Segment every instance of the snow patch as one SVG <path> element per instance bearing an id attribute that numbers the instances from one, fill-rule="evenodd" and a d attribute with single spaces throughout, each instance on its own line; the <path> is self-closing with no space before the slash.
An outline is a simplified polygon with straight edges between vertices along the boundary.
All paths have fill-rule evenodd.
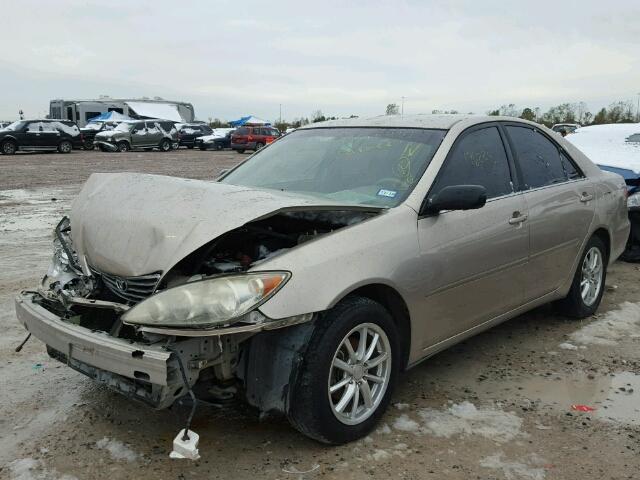
<path id="1" fill-rule="evenodd" d="M 104 449 L 108 451 L 113 459 L 118 460 L 134 461 L 140 456 L 135 452 L 129 447 L 123 443 L 117 440 L 105 437 L 96 443 L 97 448 Z"/>
<path id="2" fill-rule="evenodd" d="M 378 449 L 376 450 L 375 450 L 373 454 L 371 454 L 372 459 L 376 461 L 382 461 L 390 459 L 392 455 L 386 451 L 384 450 Z"/>
<path id="3" fill-rule="evenodd" d="M 396 409 L 400 410 L 404 410 L 409 408 L 409 404 L 405 403 L 397 403 L 394 405 Z"/>
<path id="4" fill-rule="evenodd" d="M 376 430 L 376 433 L 381 434 L 387 434 L 391 433 L 391 428 L 386 424 L 384 424 Z"/>
<path id="5" fill-rule="evenodd" d="M 455 404 L 443 411 L 431 409 L 424 409 L 419 413 L 424 423 L 424 430 L 428 433 L 440 437 L 450 437 L 456 435 L 479 435 L 498 442 L 506 442 L 521 434 L 522 420 L 513 413 L 490 409 L 479 409 L 471 403 L 466 401 L 459 404 Z"/>
<path id="6" fill-rule="evenodd" d="M 495 455 L 487 457 L 481 460 L 480 465 L 483 467 L 502 471 L 507 480 L 519 480 L 523 479 L 538 480 L 543 480 L 546 474 L 545 469 L 537 466 L 545 462 L 534 454 L 529 455 L 524 459 L 526 463 L 514 461 L 506 461 L 501 458 L 505 455 L 501 452 Z"/>
<path id="7" fill-rule="evenodd" d="M 25 458 L 12 461 L 8 465 L 11 480 L 77 480 L 76 477 L 66 474 L 61 475 L 55 470 L 49 470 L 44 467 L 40 461 L 32 458 Z"/>
<path id="8" fill-rule="evenodd" d="M 559 345 L 560 350 L 561 349 L 568 350 L 578 350 L 578 347 L 570 343 L 566 342 Z"/>
<path id="9" fill-rule="evenodd" d="M 640 336 L 640 303 L 625 302 L 621 304 L 619 309 L 607 312 L 602 318 L 587 325 L 570 335 L 571 340 L 582 345 L 591 345 L 614 346 L 621 340 L 626 337 L 637 338 Z"/>
<path id="10" fill-rule="evenodd" d="M 393 426 L 397 430 L 408 432 L 419 432 L 421 426 L 417 422 L 409 418 L 407 415 L 403 414 L 394 421 Z"/>

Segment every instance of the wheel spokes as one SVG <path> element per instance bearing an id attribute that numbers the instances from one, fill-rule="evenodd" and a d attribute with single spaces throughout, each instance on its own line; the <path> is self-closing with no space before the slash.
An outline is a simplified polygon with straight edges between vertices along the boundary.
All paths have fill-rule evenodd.
<path id="1" fill-rule="evenodd" d="M 359 385 L 363 400 L 366 408 L 370 408 L 373 406 L 373 402 L 372 395 L 370 387 L 366 379 L 362 381 L 360 385 Z"/>
<path id="2" fill-rule="evenodd" d="M 335 410 L 340 413 L 346 408 L 351 401 L 357 389 L 354 384 L 349 384 L 340 400 L 336 406 L 335 405 Z"/>
<path id="3" fill-rule="evenodd" d="M 342 388 L 348 384 L 351 379 L 347 376 L 345 376 L 345 377 L 330 387 L 330 393 L 334 393 Z"/>

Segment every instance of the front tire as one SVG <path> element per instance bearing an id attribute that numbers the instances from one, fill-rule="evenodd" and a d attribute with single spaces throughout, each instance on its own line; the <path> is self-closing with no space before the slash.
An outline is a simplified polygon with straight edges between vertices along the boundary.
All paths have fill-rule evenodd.
<path id="1" fill-rule="evenodd" d="M 608 262 L 608 253 L 604 243 L 598 236 L 593 236 L 588 242 L 582 255 L 569 292 L 567 296 L 558 302 L 558 306 L 562 314 L 570 317 L 579 319 L 588 317 L 594 314 L 599 306 L 604 292 L 606 279 L 606 270 Z"/>
<path id="2" fill-rule="evenodd" d="M 311 339 L 296 382 L 293 387 L 288 417 L 292 425 L 302 433 L 319 441 L 330 444 L 343 444 L 366 436 L 375 426 L 389 404 L 400 366 L 400 346 L 396 327 L 388 311 L 375 301 L 361 297 L 348 297 L 322 316 Z"/>
<path id="3" fill-rule="evenodd" d="M 260 150 L 260 149 L 264 147 L 264 144 L 260 143 L 256 143 L 255 149 L 254 151 L 256 152 Z"/>
<path id="4" fill-rule="evenodd" d="M 127 141 L 121 141 L 117 143 L 117 148 L 119 152 L 126 152 L 130 150 L 130 147 Z"/>
<path id="5" fill-rule="evenodd" d="M 17 150 L 17 145 L 14 141 L 8 140 L 3 143 L 2 144 L 2 153 L 8 155 L 15 154 Z"/>

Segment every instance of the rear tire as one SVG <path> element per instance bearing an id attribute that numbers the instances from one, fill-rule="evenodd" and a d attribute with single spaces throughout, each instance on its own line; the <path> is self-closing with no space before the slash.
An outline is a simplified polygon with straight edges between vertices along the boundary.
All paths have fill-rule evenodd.
<path id="1" fill-rule="evenodd" d="M 160 142 L 159 147 L 159 149 L 164 152 L 167 152 L 171 150 L 171 143 L 169 140 L 165 139 L 164 139 Z"/>
<path id="2" fill-rule="evenodd" d="M 72 152 L 73 146 L 71 142 L 67 140 L 64 140 L 59 144 L 58 148 L 58 152 L 67 154 Z"/>
<path id="3" fill-rule="evenodd" d="M 127 141 L 121 141 L 117 143 L 117 148 L 119 152 L 126 152 L 130 150 L 130 147 Z"/>
<path id="4" fill-rule="evenodd" d="M 15 154 L 17 150 L 17 145 L 14 141 L 8 140 L 3 143 L 2 144 L 2 148 L 1 150 L 3 154 L 12 155 L 10 154 Z"/>
<path id="5" fill-rule="evenodd" d="M 263 145 L 265 144 L 260 143 L 256 143 L 255 150 L 256 152 L 265 146 Z"/>
<path id="6" fill-rule="evenodd" d="M 366 436 L 375 426 L 389 404 L 400 366 L 400 345 L 396 327 L 388 311 L 375 301 L 361 297 L 348 297 L 322 316 L 319 320 L 299 369 L 299 373 L 292 391 L 289 409 L 287 415 L 292 425 L 302 433 L 318 441 L 330 444 L 343 444 Z M 362 341 L 363 330 L 365 340 L 364 347 Z"/>
<path id="7" fill-rule="evenodd" d="M 86 150 L 94 150 L 95 148 L 93 141 L 94 140 L 86 140 L 84 143 L 83 148 Z"/>
<path id="8" fill-rule="evenodd" d="M 221 144 L 217 144 L 215 148 L 217 149 L 215 150 L 222 151 L 224 148 L 225 147 Z"/>
<path id="9" fill-rule="evenodd" d="M 608 259 L 608 253 L 604 243 L 598 236 L 593 236 L 588 242 L 581 257 L 570 289 L 567 297 L 557 302 L 560 312 L 566 316 L 578 319 L 589 317 L 595 313 L 600 304 L 605 288 Z"/>

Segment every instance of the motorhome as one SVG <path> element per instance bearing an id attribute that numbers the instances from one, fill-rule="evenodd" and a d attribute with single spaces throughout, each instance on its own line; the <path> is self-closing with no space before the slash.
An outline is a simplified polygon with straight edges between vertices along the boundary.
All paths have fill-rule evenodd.
<path id="1" fill-rule="evenodd" d="M 49 118 L 71 120 L 76 122 L 80 128 L 85 126 L 89 120 L 104 113 L 114 111 L 135 119 L 156 118 L 178 122 L 189 123 L 195 120 L 194 108 L 191 103 L 166 100 L 159 97 L 152 99 L 116 99 L 108 97 L 102 97 L 98 99 L 80 100 L 57 99 L 51 100 Z"/>

